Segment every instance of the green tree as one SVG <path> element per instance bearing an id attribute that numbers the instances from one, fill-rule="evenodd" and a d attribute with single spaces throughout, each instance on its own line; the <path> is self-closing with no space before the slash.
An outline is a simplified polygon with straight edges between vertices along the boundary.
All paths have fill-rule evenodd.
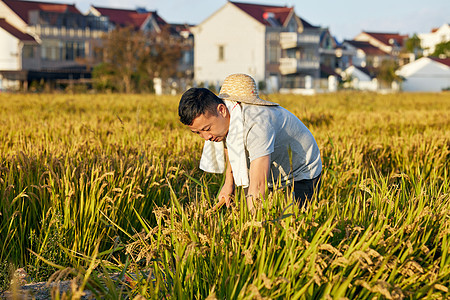
<path id="1" fill-rule="evenodd" d="M 386 59 L 388 60 L 383 60 L 379 68 L 378 68 L 376 77 L 380 82 L 382 84 L 386 86 L 390 86 L 394 81 L 399 81 L 402 79 L 394 72 L 398 69 L 398 65 L 394 60 L 390 59 L 392 60 Z"/>
<path id="2" fill-rule="evenodd" d="M 445 41 L 447 42 L 442 42 L 438 44 L 435 46 L 435 50 L 432 55 L 433 56 L 438 57 L 442 57 L 446 58 L 450 57 L 450 41 Z"/>
<path id="3" fill-rule="evenodd" d="M 113 92 L 118 90 L 118 88 L 115 84 L 116 70 L 111 63 L 101 63 L 94 67 L 92 72 L 93 84 L 93 88 L 98 91 L 109 91 Z"/>
<path id="4" fill-rule="evenodd" d="M 414 35 L 406 40 L 405 45 L 405 51 L 409 53 L 413 53 L 417 56 L 415 57 L 422 56 L 422 52 L 423 50 L 421 46 L 421 39 L 416 35 L 418 34 L 414 34 Z"/>

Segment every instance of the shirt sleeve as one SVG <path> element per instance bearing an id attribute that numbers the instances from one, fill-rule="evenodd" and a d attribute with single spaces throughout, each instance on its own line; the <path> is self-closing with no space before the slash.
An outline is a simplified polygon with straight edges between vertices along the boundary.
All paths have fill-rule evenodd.
<path id="1" fill-rule="evenodd" d="M 268 122 L 254 122 L 250 127 L 248 133 L 246 137 L 246 148 L 248 152 L 250 162 L 257 158 L 270 154 L 274 152 L 275 137 L 275 131 L 272 125 Z"/>

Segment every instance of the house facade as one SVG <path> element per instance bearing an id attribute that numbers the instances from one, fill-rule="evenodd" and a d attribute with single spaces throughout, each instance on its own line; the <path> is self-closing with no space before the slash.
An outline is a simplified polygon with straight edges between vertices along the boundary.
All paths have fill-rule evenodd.
<path id="1" fill-rule="evenodd" d="M 320 77 L 320 61 L 319 54 L 320 28 L 310 24 L 296 15 L 292 7 L 249 4 L 230 1 L 204 21 L 192 29 L 195 38 L 194 59 L 194 78 L 197 84 L 218 88 L 225 77 L 232 73 L 245 73 L 254 77 L 260 88 L 270 92 L 279 91 L 312 90 L 314 80 Z"/>
<path id="2" fill-rule="evenodd" d="M 396 74 L 404 78 L 400 88 L 404 91 L 415 92 L 440 92 L 445 89 L 450 89 L 450 58 L 442 59 L 431 57 L 423 57 L 404 66 L 397 70 Z"/>
<path id="3" fill-rule="evenodd" d="M 359 34 L 352 40 L 357 41 L 362 41 L 367 42 L 377 48 L 388 54 L 394 56 L 398 56 L 401 50 L 404 46 L 405 42 L 408 38 L 408 35 L 401 35 L 397 33 L 390 33 L 368 32 L 364 31 Z"/>
<path id="4" fill-rule="evenodd" d="M 388 59 L 392 59 L 391 55 L 374 46 L 368 42 L 364 41 L 346 40 L 343 43 L 343 48 L 350 54 L 349 63 L 351 65 L 364 68 L 368 67 L 371 68 L 377 68 L 381 65 L 382 61 Z"/>
<path id="5" fill-rule="evenodd" d="M 22 88 L 27 89 L 28 84 L 33 81 L 78 80 L 91 76 L 87 70 L 84 62 L 93 55 L 92 41 L 99 39 L 107 30 L 107 19 L 93 16 L 85 16 L 72 4 L 56 4 L 50 3 L 13 0 L 0 0 L 0 43 L 7 46 L 0 51 L 0 78 L 2 82 L 2 89 L 9 88 L 15 89 Z"/>
<path id="6" fill-rule="evenodd" d="M 349 58 L 349 65 L 341 74 L 344 81 L 344 87 L 361 90 L 380 91 L 394 91 L 398 90 L 398 83 L 394 80 L 393 82 L 378 80 L 377 77 L 386 79 L 387 69 L 402 64 L 410 59 L 410 55 L 403 51 L 405 42 L 408 36 L 395 33 L 385 33 L 363 32 L 352 40 L 344 40 L 342 47 L 352 54 Z"/>
<path id="7" fill-rule="evenodd" d="M 96 56 L 96 48 L 100 47 L 105 34 L 117 27 L 131 26 L 133 29 L 148 32 L 161 33 L 163 27 L 168 28 L 170 39 L 174 39 L 181 45 L 182 53 L 181 58 L 177 65 L 178 81 L 171 81 L 168 85 L 181 88 L 193 79 L 193 36 L 190 32 L 190 26 L 186 24 L 168 24 L 154 11 L 148 11 L 142 7 L 134 10 L 108 8 L 92 6 L 87 14 L 83 14 L 72 4 L 57 4 L 49 2 L 45 2 L 14 0 L 0 0 L 0 58 L 0 90 L 27 90 L 31 83 L 51 89 L 57 85 L 68 85 L 74 83 L 89 83 L 92 69 L 99 60 Z M 157 91 L 162 91 L 162 84 Z"/>
<path id="8" fill-rule="evenodd" d="M 450 41 L 450 26 L 447 22 L 447 24 L 443 24 L 441 27 L 432 29 L 430 33 L 426 33 L 420 34 L 418 36 L 421 40 L 421 46 L 424 50 L 424 56 L 428 56 L 432 54 L 435 50 L 435 46 L 440 43 Z"/>

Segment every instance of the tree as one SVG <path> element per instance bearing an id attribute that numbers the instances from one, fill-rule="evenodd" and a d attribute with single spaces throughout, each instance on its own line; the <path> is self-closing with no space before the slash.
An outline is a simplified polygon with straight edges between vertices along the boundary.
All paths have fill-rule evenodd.
<path id="1" fill-rule="evenodd" d="M 416 35 L 418 34 L 414 34 L 413 36 L 407 39 L 405 43 L 405 48 L 406 52 L 410 53 L 414 53 L 416 57 L 418 57 L 422 55 L 423 50 L 421 46 L 421 39 Z"/>
<path id="2" fill-rule="evenodd" d="M 377 75 L 376 77 L 381 83 L 386 85 L 389 86 L 395 81 L 400 81 L 401 77 L 396 74 L 395 72 L 398 68 L 397 64 L 394 60 L 390 59 L 392 60 L 386 59 L 388 60 L 383 60 L 380 66 L 377 71 Z"/>
<path id="3" fill-rule="evenodd" d="M 151 41 L 147 50 L 143 65 L 147 72 L 152 78 L 159 77 L 165 79 L 176 75 L 178 63 L 181 56 L 181 43 L 178 36 L 172 36 L 170 33 L 169 27 L 164 27 L 160 33 L 153 33 L 149 34 L 149 40 Z"/>
<path id="4" fill-rule="evenodd" d="M 450 57 L 450 41 L 445 41 L 447 42 L 442 42 L 438 44 L 435 46 L 435 50 L 432 55 L 433 56 L 437 57 L 446 58 Z"/>
<path id="5" fill-rule="evenodd" d="M 164 28 L 159 32 L 149 32 L 137 31 L 130 27 L 118 27 L 109 33 L 103 40 L 103 45 L 100 49 L 102 63 L 97 66 L 94 70 L 93 75 L 94 86 L 101 90 L 106 89 L 125 93 L 138 92 L 147 92 L 152 90 L 152 86 L 153 78 L 158 77 L 165 79 L 175 74 L 181 52 L 179 42 L 170 35 L 168 28 Z"/>

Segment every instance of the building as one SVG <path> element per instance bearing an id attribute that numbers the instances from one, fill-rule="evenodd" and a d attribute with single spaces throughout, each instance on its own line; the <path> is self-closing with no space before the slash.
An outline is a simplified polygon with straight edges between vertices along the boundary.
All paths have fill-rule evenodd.
<path id="1" fill-rule="evenodd" d="M 109 21 L 109 28 L 112 29 L 116 27 L 124 27 L 131 26 L 136 30 L 140 30 L 146 32 L 161 32 L 162 28 L 168 24 L 158 15 L 156 11 L 148 11 L 144 8 L 138 8 L 134 10 L 128 9 L 121 9 L 101 7 L 95 6 L 91 6 L 88 15 L 91 15 L 101 17 L 107 17 Z"/>
<path id="2" fill-rule="evenodd" d="M 347 52 L 351 53 L 349 61 L 350 65 L 352 65 L 363 68 L 367 67 L 374 68 L 378 68 L 383 60 L 392 59 L 392 56 L 379 48 L 373 45 L 366 41 L 345 40 L 343 43 L 343 47 Z"/>
<path id="3" fill-rule="evenodd" d="M 344 88 L 359 90 L 372 91 L 377 91 L 379 88 L 379 84 L 375 73 L 367 68 L 359 66 L 352 65 L 345 69 L 341 74 L 344 81 Z"/>
<path id="4" fill-rule="evenodd" d="M 157 94 L 163 93 L 163 85 L 172 91 L 183 90 L 192 83 L 194 63 L 193 59 L 194 55 L 194 39 L 190 29 L 193 26 L 186 24 L 169 24 L 163 18 L 158 15 L 157 11 L 149 11 L 144 8 L 138 8 L 134 10 L 130 9 L 104 8 L 106 7 L 91 6 L 88 15 L 107 17 L 109 21 L 109 26 L 110 30 L 119 27 L 132 27 L 134 30 L 157 35 L 162 33 L 164 29 L 168 30 L 170 38 L 181 46 L 181 57 L 177 65 L 178 78 L 171 78 L 169 83 L 164 84 L 158 77 L 154 82 L 154 87 Z"/>
<path id="5" fill-rule="evenodd" d="M 421 40 L 421 46 L 424 50 L 424 56 L 428 56 L 434 53 L 436 45 L 443 42 L 447 42 L 450 41 L 450 26 L 447 22 L 447 24 L 443 24 L 441 27 L 432 29 L 430 33 L 419 34 L 418 36 Z"/>
<path id="6" fill-rule="evenodd" d="M 432 57 L 423 57 L 404 66 L 395 73 L 403 78 L 402 86 L 401 87 L 403 91 L 419 92 L 438 92 L 450 89 L 450 58 L 443 59 Z"/>
<path id="7" fill-rule="evenodd" d="M 27 89 L 30 83 L 34 81 L 44 82 L 48 84 L 54 84 L 58 81 L 70 81 L 88 79 L 90 74 L 86 67 L 86 61 L 93 56 L 93 41 L 100 38 L 108 29 L 106 18 L 91 16 L 85 16 L 72 4 L 60 4 L 14 0 L 0 0 L 0 44 L 5 45 L 0 52 L 0 69 L 1 89 Z"/>
<path id="8" fill-rule="evenodd" d="M 197 83 L 218 89 L 223 79 L 231 73 L 246 73 L 254 77 L 260 88 L 270 92 L 277 91 L 311 91 L 314 86 L 314 81 L 320 77 L 320 62 L 319 47 L 321 28 L 312 25 L 295 14 L 293 7 L 251 4 L 230 1 L 201 23 L 192 29 L 195 38 L 194 59 L 194 78 Z"/>
<path id="9" fill-rule="evenodd" d="M 412 53 L 408 53 L 404 51 L 406 42 L 410 36 L 406 35 L 403 35 L 396 33 L 390 33 L 368 32 L 363 31 L 352 40 L 357 41 L 366 42 L 377 48 L 388 55 L 389 57 L 382 58 L 394 61 L 397 65 L 401 66 L 415 59 L 415 55 Z M 369 65 L 367 66 L 376 68 L 382 63 L 374 61 L 374 65 Z"/>
<path id="10" fill-rule="evenodd" d="M 19 30 L 3 18 L 0 18 L 0 39 L 2 46 L 0 49 L 0 90 L 12 89 L 16 89 L 20 78 L 21 78 L 27 75 L 20 71 L 24 69 L 22 68 L 28 69 L 32 68 L 35 61 L 33 59 L 36 54 L 37 56 L 36 50 L 38 43 L 34 37 Z"/>
<path id="11" fill-rule="evenodd" d="M 408 35 L 401 35 L 397 33 L 387 33 L 369 32 L 363 31 L 352 40 L 356 41 L 360 41 L 367 42 L 377 48 L 386 53 L 395 57 L 398 56 L 403 48 L 406 41 L 408 39 Z"/>

